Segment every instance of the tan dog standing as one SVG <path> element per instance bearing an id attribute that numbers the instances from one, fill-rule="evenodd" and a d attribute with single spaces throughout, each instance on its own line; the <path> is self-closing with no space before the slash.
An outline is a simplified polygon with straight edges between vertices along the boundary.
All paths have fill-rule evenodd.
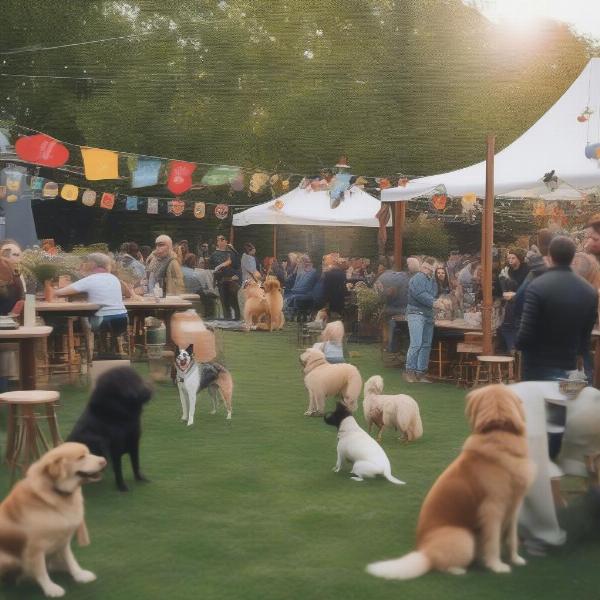
<path id="1" fill-rule="evenodd" d="M 378 374 L 365 381 L 364 390 L 363 411 L 369 434 L 374 423 L 379 429 L 377 439 L 380 443 L 385 427 L 392 427 L 403 434 L 405 441 L 409 442 L 420 438 L 423 434 L 423 427 L 418 404 L 413 398 L 405 394 L 391 395 L 383 395 L 384 384 L 382 379 Z"/>
<path id="2" fill-rule="evenodd" d="M 327 362 L 323 353 L 319 350 L 310 348 L 299 357 L 304 369 L 304 382 L 309 394 L 309 403 L 308 408 L 304 415 L 309 416 L 321 416 L 324 412 L 326 397 L 341 395 L 343 404 L 353 413 L 356 409 L 362 386 L 362 379 L 358 370 L 355 366 L 345 363 L 331 364 Z"/>
<path id="3" fill-rule="evenodd" d="M 67 442 L 49 451 L 28 469 L 26 477 L 15 485 L 8 496 L 0 505 L 0 577 L 23 574 L 36 580 L 48 597 L 62 597 L 66 591 L 50 579 L 46 559 L 52 557 L 59 567 L 65 568 L 77 582 L 86 583 L 96 580 L 95 574 L 80 567 L 71 550 L 71 539 L 77 530 L 81 533 L 80 544 L 90 543 L 84 523 L 84 503 L 81 486 L 85 482 L 99 480 L 101 472 L 106 466 L 106 459 L 91 454 L 84 444 Z"/>
<path id="4" fill-rule="evenodd" d="M 467 397 L 466 415 L 473 433 L 467 439 L 459 456 L 439 477 L 425 498 L 420 514 L 417 529 L 417 549 L 401 558 L 369 564 L 366 570 L 373 575 L 389 579 L 412 579 L 434 569 L 455 574 L 464 574 L 466 568 L 476 559 L 480 559 L 484 566 L 497 573 L 508 573 L 512 568 L 501 559 L 502 542 L 506 542 L 510 563 L 523 566 L 526 562 L 518 553 L 517 523 L 518 513 L 526 492 L 533 479 L 534 467 L 528 456 L 528 449 L 525 433 L 525 417 L 520 399 L 505 385 L 490 385 L 471 392 Z"/>
<path id="5" fill-rule="evenodd" d="M 252 280 L 247 280 L 244 289 L 245 300 L 244 309 L 244 321 L 247 327 L 257 326 L 262 319 L 266 319 L 269 315 L 269 307 L 264 292 L 258 283 Z"/>
<path id="6" fill-rule="evenodd" d="M 269 325 L 270 331 L 283 329 L 285 322 L 283 311 L 283 297 L 281 291 L 281 286 L 278 279 L 272 276 L 268 276 L 265 281 L 264 288 L 266 301 L 268 305 L 269 313 Z"/>

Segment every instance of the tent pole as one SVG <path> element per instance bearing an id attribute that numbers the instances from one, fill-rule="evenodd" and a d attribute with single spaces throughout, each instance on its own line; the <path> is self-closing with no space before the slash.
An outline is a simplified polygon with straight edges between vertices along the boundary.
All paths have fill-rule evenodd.
<path id="1" fill-rule="evenodd" d="M 493 355 L 492 328 L 492 310 L 493 306 L 492 289 L 492 258 L 493 234 L 494 188 L 494 169 L 495 135 L 488 135 L 487 140 L 486 171 L 486 192 L 483 209 L 481 254 L 483 277 L 482 285 L 483 293 L 482 320 L 483 344 L 483 355 Z"/>
<path id="2" fill-rule="evenodd" d="M 394 226 L 393 230 L 394 240 L 394 266 L 397 271 L 401 271 L 402 267 L 403 240 L 402 237 L 406 215 L 406 203 L 403 201 L 398 201 L 394 203 Z"/>
<path id="3" fill-rule="evenodd" d="M 276 259 L 277 255 L 277 225 L 273 225 L 273 244 L 272 242 L 273 250 L 273 255 Z"/>

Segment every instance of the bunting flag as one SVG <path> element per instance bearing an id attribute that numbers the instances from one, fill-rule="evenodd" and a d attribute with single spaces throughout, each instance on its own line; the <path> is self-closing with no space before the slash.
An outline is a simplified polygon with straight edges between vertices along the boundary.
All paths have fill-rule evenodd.
<path id="1" fill-rule="evenodd" d="M 240 169 L 236 167 L 222 166 L 216 166 L 209 169 L 209 171 L 202 177 L 201 182 L 202 185 L 211 186 L 217 186 L 229 184 L 232 185 L 240 177 Z"/>
<path id="2" fill-rule="evenodd" d="M 59 187 L 56 182 L 48 181 L 44 186 L 42 192 L 42 196 L 47 199 L 52 199 L 57 197 L 59 191 Z"/>
<path id="3" fill-rule="evenodd" d="M 75 201 L 78 199 L 78 195 L 79 191 L 78 187 L 70 184 L 64 184 L 61 191 L 61 196 L 64 200 L 69 201 Z"/>
<path id="4" fill-rule="evenodd" d="M 118 168 L 118 154 L 112 151 L 94 148 L 81 148 L 84 165 L 85 179 L 92 180 L 119 179 Z"/>
<path id="5" fill-rule="evenodd" d="M 221 220 L 227 218 L 229 212 L 229 208 L 228 205 L 224 204 L 219 204 L 215 207 L 214 211 L 215 217 Z"/>
<path id="6" fill-rule="evenodd" d="M 148 198 L 147 203 L 147 214 L 158 214 L 159 203 L 158 198 Z"/>
<path id="7" fill-rule="evenodd" d="M 44 178 L 36 176 L 32 176 L 30 186 L 32 191 L 40 191 L 43 189 L 44 183 Z"/>
<path id="8" fill-rule="evenodd" d="M 330 207 L 333 209 L 338 207 L 342 200 L 344 193 L 350 185 L 351 174 L 347 173 L 338 173 L 332 181 L 330 192 Z"/>
<path id="9" fill-rule="evenodd" d="M 6 167 L 0 173 L 0 183 L 6 187 L 6 200 L 10 203 L 17 201 L 21 192 L 22 186 L 25 182 L 25 177 L 23 172 L 11 167 Z"/>
<path id="10" fill-rule="evenodd" d="M 181 216 L 185 209 L 185 202 L 179 199 L 175 199 L 168 202 L 168 212 L 176 216 Z"/>
<path id="11" fill-rule="evenodd" d="M 90 207 L 95 205 L 97 195 L 95 191 L 90 189 L 86 189 L 83 193 L 82 198 L 82 203 L 86 206 Z"/>
<path id="12" fill-rule="evenodd" d="M 114 206 L 115 199 L 115 195 L 110 193 L 104 192 L 101 197 L 100 203 L 100 207 L 107 210 L 111 210 Z"/>
<path id="13" fill-rule="evenodd" d="M 239 172 L 238 176 L 231 182 L 231 189 L 236 192 L 240 192 L 243 191 L 244 187 L 244 177 L 243 173 Z"/>
<path id="14" fill-rule="evenodd" d="M 203 202 L 196 202 L 194 205 L 194 217 L 198 219 L 201 219 L 205 217 L 206 209 L 205 203 Z"/>
<path id="15" fill-rule="evenodd" d="M 269 182 L 269 174 L 261 172 L 256 172 L 252 177 L 250 181 L 249 187 L 249 191 L 257 194 L 262 192 L 265 188 Z"/>
<path id="16" fill-rule="evenodd" d="M 158 159 L 138 158 L 136 162 L 135 168 L 132 173 L 131 180 L 131 187 L 136 188 L 152 186 L 157 184 L 160 171 L 162 165 L 162 161 Z"/>
<path id="17" fill-rule="evenodd" d="M 126 210 L 129 211 L 137 211 L 138 209 L 138 197 L 136 196 L 127 196 L 126 199 Z"/>
<path id="18" fill-rule="evenodd" d="M 36 164 L 52 167 L 59 167 L 65 164 L 69 157 L 69 152 L 67 148 L 55 139 L 42 133 L 36 135 L 20 137 L 15 144 L 15 152 L 22 160 Z"/>
<path id="19" fill-rule="evenodd" d="M 168 189 L 174 194 L 178 195 L 188 191 L 192 184 L 192 174 L 196 168 L 196 164 L 180 161 L 172 161 L 170 164 L 169 174 L 167 184 Z"/>

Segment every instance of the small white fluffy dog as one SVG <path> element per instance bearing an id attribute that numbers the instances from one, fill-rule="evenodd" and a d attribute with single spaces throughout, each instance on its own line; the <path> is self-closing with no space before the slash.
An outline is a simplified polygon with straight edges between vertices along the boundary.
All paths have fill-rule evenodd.
<path id="1" fill-rule="evenodd" d="M 304 368 L 304 382 L 309 394 L 309 403 L 308 408 L 304 415 L 309 416 L 319 416 L 323 414 L 327 396 L 341 395 L 345 406 L 352 412 L 356 409 L 362 386 L 362 379 L 358 370 L 355 366 L 346 363 L 330 364 L 320 350 L 309 348 L 300 357 L 300 361 Z"/>
<path id="2" fill-rule="evenodd" d="M 420 438 L 423 434 L 423 427 L 418 404 L 413 398 L 405 394 L 391 395 L 382 395 L 384 384 L 382 377 L 375 375 L 368 379 L 364 386 L 363 410 L 369 433 L 373 424 L 380 428 L 376 439 L 381 442 L 383 432 L 386 427 L 392 427 L 402 433 L 405 441 L 409 442 Z"/>
<path id="3" fill-rule="evenodd" d="M 334 426 L 338 429 L 337 462 L 333 470 L 338 473 L 344 461 L 352 463 L 351 473 L 355 476 L 351 479 L 362 482 L 365 478 L 373 478 L 377 475 L 381 475 L 394 484 L 403 484 L 406 483 L 392 476 L 390 462 L 382 447 L 368 434 L 358 424 L 346 406 L 338 402 L 335 411 L 326 415 L 324 419 L 327 424 Z"/>

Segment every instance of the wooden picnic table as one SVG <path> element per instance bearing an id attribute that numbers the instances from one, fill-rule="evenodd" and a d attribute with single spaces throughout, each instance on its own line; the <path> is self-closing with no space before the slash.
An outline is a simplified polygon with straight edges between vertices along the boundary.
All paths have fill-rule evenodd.
<path id="1" fill-rule="evenodd" d="M 0 343 L 4 343 L 8 342 L 12 343 L 17 342 L 19 346 L 21 386 L 23 390 L 32 390 L 36 389 L 37 381 L 37 373 L 36 356 L 34 344 L 35 339 L 44 338 L 49 336 L 54 328 L 47 326 L 43 326 L 25 327 L 21 326 L 15 329 L 0 329 Z"/>

